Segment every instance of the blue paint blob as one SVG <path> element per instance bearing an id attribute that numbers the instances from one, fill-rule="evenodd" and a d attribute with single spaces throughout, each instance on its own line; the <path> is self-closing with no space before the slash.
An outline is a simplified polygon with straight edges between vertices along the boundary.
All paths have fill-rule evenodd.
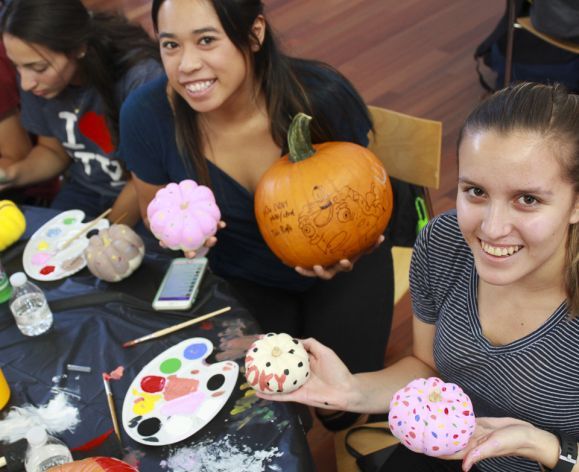
<path id="1" fill-rule="evenodd" d="M 437 434 L 433 431 L 431 432 L 434 438 L 438 438 Z"/>
<path id="2" fill-rule="evenodd" d="M 419 422 L 418 421 L 420 420 L 420 416 L 419 415 L 415 415 L 415 421 Z"/>
<path id="3" fill-rule="evenodd" d="M 183 355 L 186 359 L 193 360 L 203 357 L 207 351 L 207 345 L 200 343 L 196 343 L 190 345 L 184 350 Z"/>
<path id="4" fill-rule="evenodd" d="M 59 228 L 51 228 L 47 231 L 46 235 L 51 238 L 56 237 L 61 234 L 62 230 Z"/>

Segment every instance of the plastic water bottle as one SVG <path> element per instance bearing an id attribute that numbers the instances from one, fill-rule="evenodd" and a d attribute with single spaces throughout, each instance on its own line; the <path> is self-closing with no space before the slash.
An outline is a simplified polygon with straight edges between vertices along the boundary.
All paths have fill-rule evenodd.
<path id="1" fill-rule="evenodd" d="M 25 468 L 26 472 L 43 472 L 48 470 L 53 467 L 74 461 L 73 460 L 71 453 L 67 446 L 61 441 L 47 434 L 45 429 L 41 426 L 34 426 L 27 432 L 26 437 L 28 444 L 25 455 Z"/>
<path id="2" fill-rule="evenodd" d="M 22 333 L 27 336 L 34 336 L 39 335 L 47 331 L 51 326 L 53 322 L 53 315 L 48 304 L 45 296 L 41 289 L 34 284 L 28 281 L 26 275 L 22 272 L 17 272 L 10 277 L 10 283 L 12 286 L 12 295 L 10 301 L 10 308 L 18 327 Z"/>

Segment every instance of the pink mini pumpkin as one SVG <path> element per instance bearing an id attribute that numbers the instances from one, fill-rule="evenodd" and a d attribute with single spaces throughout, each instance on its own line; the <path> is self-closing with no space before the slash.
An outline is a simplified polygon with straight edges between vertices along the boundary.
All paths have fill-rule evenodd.
<path id="1" fill-rule="evenodd" d="M 174 250 L 180 249 L 184 251 L 190 251 L 199 249 L 207 239 L 216 233 L 221 215 L 212 192 L 208 187 L 199 185 L 192 180 L 185 180 L 177 184 L 172 182 L 157 192 L 155 198 L 148 204 L 147 213 L 151 230 L 156 237 L 168 247 Z"/>
<path id="2" fill-rule="evenodd" d="M 432 377 L 427 379 L 421 378 L 414 380 L 396 393 L 391 401 L 388 420 L 391 431 L 404 445 L 413 451 L 431 456 L 441 456 L 453 454 L 463 449 L 467 444 L 474 431 L 476 424 L 473 408 L 470 398 L 464 393 L 460 387 L 452 383 L 444 383 L 440 378 Z"/>

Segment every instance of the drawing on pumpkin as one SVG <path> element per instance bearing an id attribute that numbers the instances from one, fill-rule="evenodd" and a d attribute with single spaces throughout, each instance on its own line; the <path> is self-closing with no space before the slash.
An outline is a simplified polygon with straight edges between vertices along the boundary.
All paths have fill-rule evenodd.
<path id="1" fill-rule="evenodd" d="M 83 235 L 75 239 L 66 247 L 62 249 L 68 241 L 76 235 L 82 232 L 83 228 L 91 222 L 83 223 L 85 215 L 82 210 L 69 210 L 60 213 L 40 227 L 32 236 L 25 247 L 23 255 L 23 267 L 28 276 L 33 279 L 43 281 L 49 281 L 58 280 L 73 274 L 85 267 L 86 260 L 83 254 L 89 240 Z M 109 226 L 109 221 L 103 218 L 95 225 L 98 230 Z"/>
<path id="2" fill-rule="evenodd" d="M 316 247 L 325 254 L 342 251 L 351 243 L 353 238 L 359 238 L 355 241 L 357 245 L 367 245 L 373 242 L 367 240 L 371 228 L 377 223 L 384 211 L 380 198 L 379 190 L 373 183 L 365 196 L 347 186 L 332 194 L 327 194 L 322 188 L 317 186 L 313 188 L 312 193 L 315 200 L 302 208 L 298 217 L 299 228 L 312 245 Z M 350 223 L 354 222 L 356 229 L 356 235 L 347 230 L 347 226 L 341 229 L 340 224 Z"/>
<path id="3" fill-rule="evenodd" d="M 141 443 L 160 446 L 180 441 L 195 433 L 208 423 L 224 406 L 234 389 L 237 381 L 239 367 L 235 362 L 226 361 L 208 365 L 205 361 L 213 350 L 213 345 L 209 340 L 202 338 L 192 338 L 183 341 L 159 354 L 146 365 L 133 380 L 123 402 L 122 422 L 126 432 L 134 440 Z"/>

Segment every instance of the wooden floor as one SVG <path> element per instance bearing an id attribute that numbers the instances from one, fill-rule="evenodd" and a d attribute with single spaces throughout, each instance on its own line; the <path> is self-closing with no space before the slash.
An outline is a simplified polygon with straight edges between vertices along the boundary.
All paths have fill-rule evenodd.
<path id="1" fill-rule="evenodd" d="M 482 2 L 464 0 L 265 0 L 266 12 L 274 29 L 280 36 L 286 51 L 293 55 L 321 59 L 338 68 L 353 82 L 367 102 L 409 114 L 443 121 L 443 159 L 440 189 L 432 194 L 435 212 L 441 212 L 454 207 L 456 174 L 455 145 L 459 127 L 469 111 L 484 95 L 478 83 L 473 56 L 475 46 L 491 32 L 505 8 L 505 0 L 486 0 Z M 411 341 L 411 310 L 408 295 L 396 307 L 392 338 L 384 362 L 389 363 L 408 353 Z M 119 10 L 151 32 L 149 13 L 151 0 L 84 0 L 90 8 Z M 332 472 L 336 470 L 332 435 L 317 424 L 308 435 L 319 472 Z"/>

